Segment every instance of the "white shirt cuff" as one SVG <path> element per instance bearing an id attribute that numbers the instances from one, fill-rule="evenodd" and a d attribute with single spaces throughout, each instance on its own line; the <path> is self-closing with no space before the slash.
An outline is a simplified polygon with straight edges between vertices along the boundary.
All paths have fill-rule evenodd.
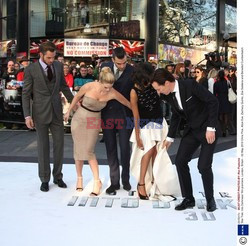
<path id="1" fill-rule="evenodd" d="M 208 128 L 205 130 L 209 131 L 214 131 L 215 133 L 216 129 L 212 127 L 207 127 Z"/>
<path id="2" fill-rule="evenodd" d="M 168 142 L 174 142 L 174 138 L 167 137 L 166 140 Z"/>

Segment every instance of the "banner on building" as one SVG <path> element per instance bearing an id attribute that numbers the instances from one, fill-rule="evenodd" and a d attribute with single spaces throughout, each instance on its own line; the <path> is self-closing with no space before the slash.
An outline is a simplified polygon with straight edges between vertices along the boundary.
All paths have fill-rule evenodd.
<path id="1" fill-rule="evenodd" d="M 33 58 L 38 56 L 40 51 L 39 48 L 40 45 L 45 42 L 49 41 L 55 44 L 56 48 L 56 53 L 61 54 L 63 52 L 64 44 L 64 40 L 62 39 L 31 39 L 30 50 L 30 56 L 33 57 Z"/>
<path id="2" fill-rule="evenodd" d="M 112 50 L 118 47 L 123 47 L 128 55 L 131 57 L 141 56 L 142 58 L 144 55 L 144 43 L 140 41 L 121 40 L 120 40 L 111 40 L 110 43 L 110 55 L 112 55 Z"/>
<path id="3" fill-rule="evenodd" d="M 205 54 L 209 52 L 209 51 L 200 50 L 196 49 L 182 47 L 164 44 L 159 44 L 158 48 L 159 54 L 159 60 L 162 61 L 171 61 L 176 64 L 184 62 L 185 60 L 189 60 L 193 63 L 191 64 L 197 64 L 204 60 L 204 64 L 206 62 L 204 58 L 205 58 Z"/>
<path id="4" fill-rule="evenodd" d="M 107 39 L 65 39 L 64 42 L 64 56 L 67 57 L 71 56 L 76 57 L 90 57 L 94 54 L 104 57 L 109 56 L 109 40 Z"/>

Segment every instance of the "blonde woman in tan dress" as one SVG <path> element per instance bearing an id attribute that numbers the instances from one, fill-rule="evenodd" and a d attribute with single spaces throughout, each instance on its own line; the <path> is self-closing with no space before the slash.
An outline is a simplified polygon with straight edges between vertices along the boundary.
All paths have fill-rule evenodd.
<path id="1" fill-rule="evenodd" d="M 94 184 L 93 191 L 90 195 L 96 196 L 100 194 L 102 184 L 99 178 L 99 169 L 97 160 L 94 151 L 100 129 L 101 113 L 101 109 L 103 109 L 108 101 L 114 99 L 126 106 L 130 108 L 130 102 L 112 87 L 115 80 L 114 76 L 110 68 L 104 67 L 101 71 L 99 77 L 99 81 L 90 82 L 81 87 L 80 91 L 75 96 L 71 104 L 67 113 L 65 114 L 64 119 L 67 122 L 71 111 L 79 101 L 81 105 L 74 114 L 71 123 L 71 129 L 74 145 L 74 155 L 77 177 L 76 191 L 83 191 L 83 183 L 82 172 L 84 160 L 88 160 L 90 166 L 94 177 Z"/>

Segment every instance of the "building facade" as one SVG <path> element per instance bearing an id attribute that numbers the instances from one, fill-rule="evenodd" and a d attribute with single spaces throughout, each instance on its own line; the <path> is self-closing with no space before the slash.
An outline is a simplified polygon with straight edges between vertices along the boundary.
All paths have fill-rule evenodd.
<path id="1" fill-rule="evenodd" d="M 194 65 L 205 62 L 205 54 L 218 50 L 225 61 L 233 65 L 237 64 L 236 49 L 236 36 L 237 32 L 236 19 L 236 0 L 43 0 L 0 0 L 0 67 L 2 72 L 6 69 L 6 65 L 9 59 L 18 61 L 24 56 L 34 59 L 39 59 L 39 44 L 49 39 L 56 44 L 58 54 L 63 54 L 67 60 L 76 59 L 80 64 L 80 61 L 91 62 L 91 58 L 94 54 L 104 59 L 109 59 L 114 47 L 123 46 L 133 61 L 149 60 L 157 62 L 160 67 L 164 67 L 170 61 L 174 63 L 182 62 L 188 58 Z M 17 90 L 6 88 L 6 82 L 0 76 L 0 121 L 10 127 L 13 122 L 23 123 L 21 100 L 21 89 Z"/>
<path id="2" fill-rule="evenodd" d="M 237 31 L 236 20 L 237 11 L 236 6 L 236 0 L 118 0 L 46 0 L 42 1 L 34 0 L 0 0 L 0 51 L 1 63 L 5 63 L 10 57 L 17 58 L 25 54 L 33 59 L 38 56 L 39 44 L 45 40 L 53 40 L 58 48 L 58 53 L 62 53 L 67 57 L 89 57 L 96 51 L 104 49 L 105 51 L 100 51 L 100 56 L 110 56 L 110 49 L 119 45 L 123 45 L 131 57 L 148 59 L 150 54 L 161 63 L 171 60 L 176 63 L 186 59 L 191 59 L 194 64 L 202 60 L 205 53 L 218 50 L 225 56 L 225 60 L 235 64 L 236 58 L 232 58 L 236 53 L 236 35 Z M 79 47 L 84 43 L 89 43 L 89 49 L 83 50 Z M 147 47 L 143 50 L 144 42 Z"/>

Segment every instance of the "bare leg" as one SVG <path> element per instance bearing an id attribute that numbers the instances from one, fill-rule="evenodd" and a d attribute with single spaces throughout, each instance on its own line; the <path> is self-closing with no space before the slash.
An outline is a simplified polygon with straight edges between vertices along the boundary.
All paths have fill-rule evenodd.
<path id="1" fill-rule="evenodd" d="M 77 181 L 76 190 L 78 191 L 82 191 L 83 189 L 83 182 L 82 173 L 83 165 L 84 161 L 82 160 L 75 160 L 76 171 L 77 175 Z"/>
<path id="2" fill-rule="evenodd" d="M 154 151 L 152 157 L 152 170 L 153 168 L 154 163 L 157 153 L 156 147 L 154 147 Z M 152 172 L 152 180 L 151 182 L 153 185 L 154 181 L 154 177 Z M 157 144 L 157 143 L 156 142 L 156 144 Z"/>
<path id="3" fill-rule="evenodd" d="M 96 196 L 100 194 L 100 189 L 101 191 L 102 184 L 99 177 L 99 168 L 98 163 L 96 159 L 91 159 L 93 160 L 89 160 L 89 163 L 93 174 L 94 182 L 93 193 L 92 191 L 91 195 L 95 195 Z"/>
<path id="4" fill-rule="evenodd" d="M 141 161 L 140 176 L 139 180 L 139 184 L 145 184 L 145 177 L 148 167 L 151 158 L 152 158 L 156 148 L 155 149 L 155 146 L 149 150 L 143 157 Z M 145 196 L 147 195 L 146 192 L 145 186 L 138 186 L 138 190 L 141 195 Z"/>

